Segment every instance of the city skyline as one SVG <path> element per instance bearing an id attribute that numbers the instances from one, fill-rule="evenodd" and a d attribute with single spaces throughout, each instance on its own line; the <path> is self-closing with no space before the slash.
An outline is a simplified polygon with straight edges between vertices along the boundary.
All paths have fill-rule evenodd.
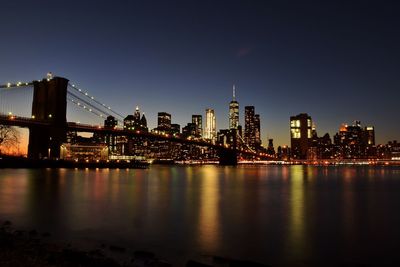
<path id="1" fill-rule="evenodd" d="M 16 81 L 31 81 L 50 71 L 59 76 L 67 77 L 103 100 L 123 114 L 130 114 L 137 105 L 145 112 L 151 129 L 156 126 L 157 111 L 165 111 L 172 114 L 174 122 L 182 126 L 191 121 L 191 114 L 204 114 L 205 108 L 214 107 L 219 129 L 227 129 L 232 84 L 236 85 L 237 97 L 241 107 L 254 105 L 261 118 L 262 144 L 268 144 L 268 138 L 273 138 L 275 146 L 289 144 L 288 117 L 305 111 L 312 116 L 319 132 L 335 133 L 341 124 L 359 120 L 377 128 L 377 144 L 399 139 L 400 126 L 394 123 L 398 117 L 397 103 L 400 81 L 395 71 L 399 68 L 400 56 L 397 48 L 400 43 L 396 16 L 397 6 L 388 3 L 378 5 L 373 2 L 335 3 L 270 3 L 234 1 L 227 4 L 208 1 L 170 5 L 159 1 L 149 4 L 123 3 L 111 5 L 99 2 L 95 4 L 68 1 L 61 10 L 56 3 L 49 1 L 33 3 L 26 0 L 3 4 L 4 18 L 0 32 L 8 40 L 0 44 L 3 55 L 0 65 L 0 84 Z M 240 109 L 240 124 L 243 125 L 244 110 Z M 31 12 L 40 8 L 40 12 Z"/>

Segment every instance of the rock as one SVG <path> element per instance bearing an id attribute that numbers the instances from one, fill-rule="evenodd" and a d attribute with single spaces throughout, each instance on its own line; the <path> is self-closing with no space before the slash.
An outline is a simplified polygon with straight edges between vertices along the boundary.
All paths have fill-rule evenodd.
<path id="1" fill-rule="evenodd" d="M 43 234 L 42 232 L 42 237 L 49 237 L 52 235 L 48 232 L 44 232 Z"/>
<path id="2" fill-rule="evenodd" d="M 110 245 L 109 248 L 109 250 L 115 252 L 123 253 L 127 250 L 125 248 L 112 245 Z"/>
<path id="3" fill-rule="evenodd" d="M 172 267 L 172 264 L 169 263 L 164 261 L 157 261 L 155 265 L 157 267 Z"/>
<path id="4" fill-rule="evenodd" d="M 213 262 L 215 265 L 216 266 L 220 267 L 224 266 L 235 267 L 270 267 L 270 265 L 261 264 L 261 263 L 254 262 L 243 260 L 239 260 L 226 258 L 215 256 L 213 258 Z"/>
<path id="5" fill-rule="evenodd" d="M 20 230 L 18 230 L 14 231 L 14 233 L 15 235 L 20 237 L 21 236 L 24 234 L 24 231 Z"/>
<path id="6" fill-rule="evenodd" d="M 96 257 L 105 257 L 103 252 L 102 251 L 98 249 L 94 249 L 94 250 L 89 251 L 89 255 Z"/>
<path id="7" fill-rule="evenodd" d="M 155 257 L 154 253 L 146 251 L 135 251 L 134 253 L 134 257 L 138 259 L 154 259 Z"/>
<path id="8" fill-rule="evenodd" d="M 29 235 L 31 236 L 35 236 L 39 233 L 35 230 L 31 230 L 30 232 L 29 230 Z"/>
<path id="9" fill-rule="evenodd" d="M 198 262 L 191 260 L 190 260 L 186 263 L 186 267 L 211 267 L 213 266 L 209 265 Z"/>

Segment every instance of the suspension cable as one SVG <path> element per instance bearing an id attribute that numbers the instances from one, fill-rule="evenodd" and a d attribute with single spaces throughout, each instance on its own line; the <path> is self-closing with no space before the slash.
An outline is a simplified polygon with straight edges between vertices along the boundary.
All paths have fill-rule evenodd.
<path id="1" fill-rule="evenodd" d="M 89 112 L 92 113 L 97 116 L 101 118 L 105 118 L 105 116 L 104 115 L 92 110 L 93 109 L 90 109 L 84 105 L 83 105 L 79 102 L 69 97 L 67 99 L 77 106 L 84 109 Z"/>
<path id="2" fill-rule="evenodd" d="M 78 105 L 81 105 L 81 102 L 85 104 L 81 106 L 90 106 L 88 107 L 92 108 L 88 110 L 91 111 L 91 109 L 94 109 L 100 114 L 105 117 L 110 115 L 109 113 L 105 112 L 99 108 L 95 106 L 87 101 L 76 95 L 71 92 L 67 91 L 68 95 L 73 97 L 79 101 L 76 102 L 80 104 Z"/>
<path id="3" fill-rule="evenodd" d="M 91 95 L 88 93 L 84 91 L 80 88 L 79 89 L 76 85 L 72 84 L 69 83 L 68 85 L 78 92 L 80 93 L 92 101 L 106 109 L 110 111 L 121 118 L 122 120 L 124 117 L 124 116 L 117 112 L 110 108 L 112 107 L 106 105 L 105 104 L 100 102 Z"/>

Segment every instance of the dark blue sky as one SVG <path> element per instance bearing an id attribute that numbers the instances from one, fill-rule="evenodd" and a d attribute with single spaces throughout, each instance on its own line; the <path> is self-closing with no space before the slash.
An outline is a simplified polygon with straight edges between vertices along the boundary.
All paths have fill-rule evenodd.
<path id="1" fill-rule="evenodd" d="M 276 145 L 289 143 L 289 116 L 304 112 L 309 113 L 315 121 L 319 135 L 328 132 L 333 135 L 342 123 L 357 120 L 376 127 L 377 142 L 400 139 L 399 107 L 400 91 L 400 6 L 388 1 L 173 1 L 22 1 L 14 0 L 1 3 L 0 44 L 0 84 L 12 81 L 28 81 L 41 78 L 49 71 L 69 79 L 124 114 L 131 113 L 137 104 L 146 114 L 150 127 L 155 127 L 157 111 L 170 111 L 174 122 L 183 125 L 190 121 L 192 114 L 204 114 L 207 107 L 216 109 L 218 129 L 228 126 L 228 104 L 231 99 L 231 84 L 236 83 L 242 125 L 245 105 L 254 105 L 262 120 L 262 136 L 265 144 L 267 136 L 274 138 Z"/>

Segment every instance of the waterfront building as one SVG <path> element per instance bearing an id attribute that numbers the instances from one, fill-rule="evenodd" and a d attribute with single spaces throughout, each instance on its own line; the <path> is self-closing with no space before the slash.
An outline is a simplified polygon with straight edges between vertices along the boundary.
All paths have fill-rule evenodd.
<path id="1" fill-rule="evenodd" d="M 140 129 L 142 131 L 148 132 L 147 121 L 146 117 L 145 116 L 144 111 L 140 120 L 139 130 Z"/>
<path id="2" fill-rule="evenodd" d="M 198 137 L 202 137 L 203 135 L 203 128 L 202 119 L 202 115 L 192 115 L 192 122 L 195 126 L 195 131 L 194 136 Z"/>
<path id="3" fill-rule="evenodd" d="M 206 122 L 205 129 L 204 138 L 210 140 L 214 142 L 216 141 L 217 134 L 216 129 L 216 119 L 214 110 L 210 108 L 209 108 L 207 109 L 206 110 Z"/>
<path id="4" fill-rule="evenodd" d="M 375 145 L 375 131 L 373 126 L 368 126 L 363 128 L 360 121 L 355 121 L 353 125 L 343 124 L 340 128 L 339 132 L 334 136 L 335 154 L 335 158 L 348 159 L 374 158 L 378 155 L 376 155 L 377 151 Z"/>
<path id="5" fill-rule="evenodd" d="M 291 149 L 286 145 L 282 146 L 278 146 L 277 150 L 277 154 L 276 155 L 278 160 L 285 160 L 285 161 L 290 159 Z"/>
<path id="6" fill-rule="evenodd" d="M 290 127 L 291 143 L 291 147 L 292 157 L 295 159 L 306 159 L 308 150 L 311 146 L 312 138 L 312 120 L 310 116 L 306 113 L 302 113 L 298 115 L 290 117 Z"/>
<path id="7" fill-rule="evenodd" d="M 239 125 L 239 104 L 236 100 L 235 84 L 234 86 L 233 84 L 233 95 L 232 100 L 229 105 L 229 129 L 237 129 Z"/>
<path id="8" fill-rule="evenodd" d="M 180 134 L 180 125 L 178 124 L 171 124 L 171 134 L 176 135 Z"/>
<path id="9" fill-rule="evenodd" d="M 110 115 L 111 116 L 108 116 L 104 122 L 104 128 L 110 129 L 114 129 L 117 126 L 118 122 L 115 118 L 116 117 L 114 117 Z"/>
<path id="10" fill-rule="evenodd" d="M 76 144 L 66 143 L 62 144 L 60 148 L 60 159 L 67 160 L 90 161 L 101 160 L 103 161 L 108 159 L 109 153 L 108 148 L 106 144 L 101 144 L 89 142 L 84 142 L 82 143 L 74 143 Z"/>
<path id="11" fill-rule="evenodd" d="M 393 160 L 400 161 L 400 143 L 396 140 L 392 141 L 390 141 L 385 145 L 381 145 L 377 146 L 377 157 L 381 159 Z"/>
<path id="12" fill-rule="evenodd" d="M 275 155 L 275 151 L 273 143 L 273 139 L 268 139 L 268 141 L 267 154 L 272 155 L 270 156 L 274 156 Z"/>
<path id="13" fill-rule="evenodd" d="M 195 123 L 187 123 L 187 125 L 186 126 L 182 128 L 182 136 L 185 138 L 191 137 L 195 137 L 196 136 L 196 132 L 197 128 Z"/>
<path id="14" fill-rule="evenodd" d="M 158 112 L 158 117 L 157 122 L 158 122 L 157 126 L 157 130 L 160 132 L 166 133 L 170 133 L 171 129 L 171 114 L 170 114 L 166 112 Z"/>
<path id="15" fill-rule="evenodd" d="M 105 142 L 108 147 L 110 153 L 115 153 L 117 150 L 117 137 L 114 135 L 110 134 L 106 134 L 105 137 Z M 109 129 L 113 129 L 117 126 L 118 122 L 112 115 L 108 116 L 104 122 L 104 128 Z"/>
<path id="16" fill-rule="evenodd" d="M 364 143 L 368 146 L 374 146 L 375 144 L 375 131 L 373 126 L 366 126 L 364 129 Z"/>
<path id="17" fill-rule="evenodd" d="M 143 112 L 142 118 L 140 112 L 139 107 L 136 107 L 134 114 L 128 115 L 124 118 L 123 125 L 124 125 L 124 129 L 128 130 L 141 131 L 148 131 L 147 122 L 147 121 Z"/>
<path id="18" fill-rule="evenodd" d="M 117 142 L 117 151 L 119 151 L 117 154 L 128 156 L 144 156 L 147 152 L 147 141 L 142 137 L 118 137 Z M 124 119 L 123 124 L 124 129 L 139 132 L 148 132 L 147 121 L 144 112 L 142 115 L 138 106 L 135 109 L 134 114 L 127 115 Z M 111 149 L 110 152 L 114 152 Z"/>

